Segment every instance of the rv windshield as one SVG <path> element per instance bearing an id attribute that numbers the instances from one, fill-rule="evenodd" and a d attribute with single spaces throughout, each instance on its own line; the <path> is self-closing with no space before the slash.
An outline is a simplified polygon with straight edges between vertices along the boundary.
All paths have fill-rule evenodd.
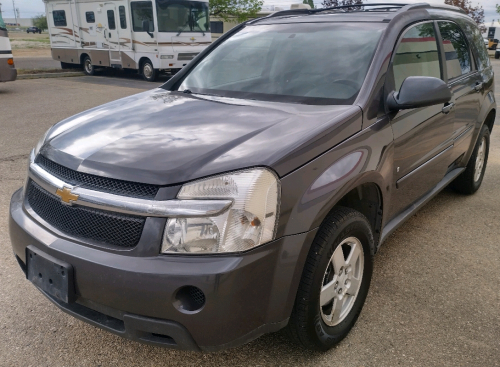
<path id="1" fill-rule="evenodd" d="M 206 2 L 178 0 L 157 0 L 158 32 L 208 32 L 210 24 L 209 19 L 208 3 Z"/>
<path id="2" fill-rule="evenodd" d="M 5 30 L 6 30 L 6 26 L 2 17 L 1 11 L 0 13 L 0 29 Z"/>
<path id="3" fill-rule="evenodd" d="M 226 40 L 213 50 L 191 70 L 178 89 L 180 91 L 246 99 L 312 104 L 333 104 L 344 105 L 353 103 L 363 83 L 375 49 L 386 24 L 380 23 L 365 23 L 361 26 L 357 23 L 294 23 L 290 24 L 258 25 L 246 27 Z"/>

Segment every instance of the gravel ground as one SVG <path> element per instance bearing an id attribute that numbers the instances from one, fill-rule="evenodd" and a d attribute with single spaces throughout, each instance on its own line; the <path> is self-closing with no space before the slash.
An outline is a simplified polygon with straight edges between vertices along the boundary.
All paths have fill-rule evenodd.
<path id="1" fill-rule="evenodd" d="M 61 312 L 41 295 L 24 277 L 12 254 L 7 225 L 10 195 L 22 184 L 25 177 L 27 154 L 48 127 L 61 119 L 94 106 L 153 87 L 134 78 L 73 78 L 19 81 L 0 85 L 0 243 L 0 366 L 272 366 L 489 366 L 500 365 L 500 254 L 499 250 L 500 224 L 500 125 L 494 129 L 488 166 L 482 187 L 476 195 L 468 197 L 446 190 L 437 196 L 389 238 L 376 257 L 371 290 L 358 322 L 348 337 L 336 348 L 326 353 L 307 352 L 290 343 L 282 332 L 264 336 L 250 344 L 223 352 L 208 354 L 174 351 L 147 346 L 125 340 L 79 321 Z M 500 62 L 493 60 L 496 70 L 500 72 Z"/>

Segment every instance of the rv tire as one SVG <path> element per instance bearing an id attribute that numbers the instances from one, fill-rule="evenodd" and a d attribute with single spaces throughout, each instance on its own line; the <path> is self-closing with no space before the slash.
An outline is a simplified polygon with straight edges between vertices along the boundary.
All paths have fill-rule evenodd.
<path id="1" fill-rule="evenodd" d="M 157 69 L 154 69 L 152 62 L 148 59 L 147 59 L 142 62 L 141 67 L 141 73 L 143 77 L 143 79 L 149 82 L 155 82 L 157 78 L 159 73 Z"/>
<path id="2" fill-rule="evenodd" d="M 89 56 L 85 56 L 83 60 L 82 67 L 83 65 L 83 70 L 85 74 L 91 76 L 95 74 L 95 68 L 92 63 L 91 59 Z"/>

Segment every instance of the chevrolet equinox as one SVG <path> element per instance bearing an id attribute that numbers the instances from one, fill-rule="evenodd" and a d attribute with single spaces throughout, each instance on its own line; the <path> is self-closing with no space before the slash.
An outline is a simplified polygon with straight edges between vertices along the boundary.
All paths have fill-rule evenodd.
<path id="1" fill-rule="evenodd" d="M 163 86 L 92 109 L 62 121 L 50 128 L 31 152 L 26 184 L 12 195 L 10 210 L 10 235 L 15 255 L 28 280 L 60 309 L 99 328 L 136 341 L 179 349 L 210 351 L 236 346 L 286 327 L 291 338 L 308 349 L 327 350 L 344 338 L 354 325 L 366 299 L 372 275 L 374 254 L 393 231 L 447 185 L 464 194 L 472 194 L 480 187 L 485 171 L 496 106 L 493 88 L 493 73 L 481 33 L 474 21 L 456 7 L 421 4 L 385 4 L 283 11 L 241 24 L 217 40 Z"/>

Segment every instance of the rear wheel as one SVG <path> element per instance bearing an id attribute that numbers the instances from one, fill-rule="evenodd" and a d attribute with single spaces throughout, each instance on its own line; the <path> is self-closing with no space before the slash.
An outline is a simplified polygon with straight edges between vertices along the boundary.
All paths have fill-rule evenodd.
<path id="1" fill-rule="evenodd" d="M 451 183 L 451 187 L 460 193 L 468 195 L 475 193 L 479 188 L 483 180 L 488 158 L 490 141 L 490 133 L 489 128 L 485 125 L 483 125 L 472 154 L 464 172 L 463 172 Z"/>
<path id="2" fill-rule="evenodd" d="M 321 227 L 310 250 L 299 287 L 293 311 L 288 326 L 288 332 L 292 339 L 306 348 L 316 350 L 326 350 L 338 343 L 345 337 L 354 325 L 361 311 L 369 289 L 373 266 L 373 240 L 372 229 L 365 216 L 355 210 L 340 207 L 335 209 L 329 215 Z"/>
<path id="3" fill-rule="evenodd" d="M 92 63 L 91 58 L 88 56 L 86 56 L 83 61 L 83 70 L 85 74 L 91 76 L 95 74 L 95 68 Z"/>
<path id="4" fill-rule="evenodd" d="M 147 60 L 142 63 L 141 72 L 144 79 L 145 80 L 149 82 L 155 82 L 158 76 L 158 71 L 154 68 L 152 62 L 149 60 Z"/>

